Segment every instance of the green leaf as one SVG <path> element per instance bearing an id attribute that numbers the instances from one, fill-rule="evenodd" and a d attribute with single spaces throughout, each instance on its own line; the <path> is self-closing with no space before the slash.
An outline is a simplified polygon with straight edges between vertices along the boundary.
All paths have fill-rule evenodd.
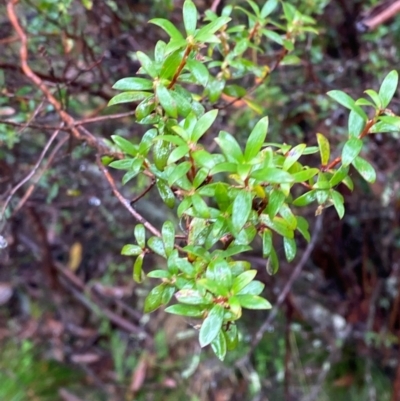
<path id="1" fill-rule="evenodd" d="M 280 169 L 271 167 L 266 167 L 268 168 L 264 168 L 257 170 L 253 171 L 250 175 L 251 177 L 264 182 L 274 184 L 290 183 L 294 182 L 293 176 L 287 172 Z"/>
<path id="2" fill-rule="evenodd" d="M 269 121 L 267 116 L 259 120 L 253 129 L 247 141 L 244 153 L 244 161 L 250 162 L 253 158 L 257 156 L 266 138 L 268 127 Z"/>
<path id="3" fill-rule="evenodd" d="M 130 158 L 126 158 L 128 159 L 116 160 L 114 161 L 109 164 L 109 168 L 110 167 L 121 170 L 130 170 L 132 167 L 135 159 Z"/>
<path id="4" fill-rule="evenodd" d="M 144 253 L 141 253 L 136 259 L 134 263 L 133 270 L 133 278 L 135 282 L 140 283 L 143 281 L 143 275 L 142 270 L 144 255 Z"/>
<path id="5" fill-rule="evenodd" d="M 110 106 L 123 103 L 134 102 L 139 102 L 153 95 L 149 92 L 135 91 L 137 92 L 126 92 L 119 94 L 115 96 L 109 101 L 108 106 Z"/>
<path id="6" fill-rule="evenodd" d="M 175 90 L 174 90 L 170 92 L 170 93 L 176 104 L 177 110 L 179 115 L 183 117 L 186 117 L 192 110 L 191 104 L 188 99 L 179 93 Z"/>
<path id="7" fill-rule="evenodd" d="M 282 236 L 288 237 L 289 238 L 293 238 L 294 234 L 293 235 L 293 230 L 289 225 L 283 218 L 279 217 L 275 217 L 274 219 L 270 219 L 268 215 L 264 214 L 261 214 L 259 218 L 261 222 Z"/>
<path id="8" fill-rule="evenodd" d="M 124 78 L 119 80 L 113 85 L 113 89 L 125 91 L 143 91 L 152 90 L 153 88 L 153 81 L 152 81 L 148 79 L 137 77 L 127 77 L 129 78 Z"/>
<path id="9" fill-rule="evenodd" d="M 268 202 L 268 204 L 265 210 L 271 219 L 273 219 L 277 213 L 284 202 L 286 198 L 285 194 L 280 190 L 278 189 L 273 189 L 269 195 Z"/>
<path id="10" fill-rule="evenodd" d="M 295 162 L 301 157 L 304 151 L 307 146 L 306 144 L 299 144 L 290 150 L 286 155 L 285 162 L 284 160 L 283 166 L 283 170 L 287 170 L 291 167 L 292 167 Z"/>
<path id="11" fill-rule="evenodd" d="M 222 326 L 225 310 L 222 305 L 216 304 L 210 311 L 208 315 L 205 319 L 200 329 L 199 338 L 201 348 L 209 345 L 217 336 Z"/>
<path id="12" fill-rule="evenodd" d="M 166 312 L 173 314 L 189 317 L 197 318 L 201 318 L 204 313 L 204 309 L 205 308 L 194 305 L 176 304 L 166 308 L 165 311 Z"/>
<path id="13" fill-rule="evenodd" d="M 304 218 L 300 216 L 297 216 L 297 229 L 302 235 L 307 242 L 309 242 L 311 238 L 310 235 L 309 230 L 309 226 L 308 221 Z"/>
<path id="14" fill-rule="evenodd" d="M 157 188 L 161 197 L 163 201 L 168 207 L 173 208 L 175 203 L 175 195 L 165 181 L 161 180 L 157 180 L 156 183 Z"/>
<path id="15" fill-rule="evenodd" d="M 260 16 L 262 17 L 260 18 L 265 18 L 272 13 L 277 6 L 278 4 L 278 0 L 267 0 L 261 10 Z"/>
<path id="16" fill-rule="evenodd" d="M 218 358 L 222 361 L 223 361 L 226 355 L 227 350 L 227 346 L 226 339 L 223 333 L 223 330 L 221 329 L 215 339 L 211 342 L 211 346 L 213 351 Z"/>
<path id="17" fill-rule="evenodd" d="M 139 255 L 141 252 L 142 254 L 142 249 L 140 246 L 131 244 L 127 244 L 125 245 L 124 245 L 121 251 L 121 254 L 126 256 Z"/>
<path id="18" fill-rule="evenodd" d="M 143 163 L 143 159 L 139 157 L 137 158 L 135 158 L 133 162 L 129 171 L 125 174 L 124 175 L 122 179 L 122 184 L 124 185 L 131 179 L 137 176 L 139 173 L 141 169 Z"/>
<path id="19" fill-rule="evenodd" d="M 393 70 L 385 77 L 385 78 L 381 85 L 380 89 L 379 90 L 379 96 L 381 100 L 383 109 L 384 108 L 386 108 L 389 104 L 393 97 L 397 89 L 398 83 L 398 75 L 397 71 Z"/>
<path id="20" fill-rule="evenodd" d="M 355 101 L 348 95 L 344 92 L 339 90 L 332 90 L 327 93 L 331 98 L 335 100 L 340 104 L 349 109 L 354 111 L 367 121 L 368 118 L 364 111 L 360 107 L 356 105 Z"/>
<path id="21" fill-rule="evenodd" d="M 176 289 L 177 288 L 173 285 L 166 285 L 165 289 L 162 296 L 162 304 L 165 305 L 169 303 L 175 293 Z"/>
<path id="22" fill-rule="evenodd" d="M 344 199 L 342 195 L 338 192 L 334 190 L 332 190 L 331 193 L 331 198 L 334 206 L 337 212 L 340 219 L 342 219 L 344 215 L 345 211 L 344 206 Z"/>
<path id="23" fill-rule="evenodd" d="M 158 74 L 156 67 L 153 61 L 144 53 L 140 51 L 136 51 L 136 57 L 137 57 L 141 65 L 141 67 L 138 73 L 142 73 L 141 69 L 153 78 L 156 78 Z"/>
<path id="24" fill-rule="evenodd" d="M 238 293 L 250 283 L 252 282 L 255 277 L 257 273 L 257 270 L 249 270 L 242 273 L 238 276 L 234 278 L 232 285 L 232 291 L 233 295 Z"/>
<path id="25" fill-rule="evenodd" d="M 214 39 L 212 35 L 216 32 L 231 20 L 231 18 L 226 16 L 222 16 L 215 19 L 215 20 L 201 28 L 195 35 L 195 39 L 199 42 L 207 43 L 209 41 Z"/>
<path id="26" fill-rule="evenodd" d="M 252 194 L 245 190 L 241 190 L 235 198 L 233 203 L 232 210 L 232 223 L 233 229 L 236 234 L 241 230 L 247 221 L 250 215 L 252 207 Z"/>
<path id="27" fill-rule="evenodd" d="M 347 166 L 351 164 L 356 157 L 357 157 L 361 150 L 363 145 L 363 141 L 359 138 L 351 137 L 345 144 L 342 151 L 342 165 L 346 167 Z"/>
<path id="28" fill-rule="evenodd" d="M 184 273 L 189 276 L 193 276 L 195 274 L 196 270 L 192 264 L 186 259 L 188 258 L 177 258 L 174 263 L 178 269 Z"/>
<path id="29" fill-rule="evenodd" d="M 279 260 L 276 253 L 275 249 L 272 247 L 270 254 L 270 255 L 267 261 L 266 268 L 268 274 L 273 275 L 279 270 Z"/>
<path id="30" fill-rule="evenodd" d="M 170 155 L 173 148 L 173 145 L 169 142 L 162 140 L 157 140 L 154 144 L 153 149 L 152 147 L 153 160 L 156 167 L 159 171 L 164 171 L 164 170 L 167 165 L 168 159 Z"/>
<path id="31" fill-rule="evenodd" d="M 149 21 L 149 22 L 154 24 L 162 28 L 170 37 L 173 41 L 177 41 L 177 42 L 181 41 L 185 41 L 186 42 L 183 36 L 182 35 L 172 22 L 169 21 L 165 19 L 160 18 L 156 18 Z"/>
<path id="32" fill-rule="evenodd" d="M 267 257 L 270 255 L 272 248 L 273 250 L 272 238 L 272 234 L 271 230 L 267 229 L 264 229 L 262 233 L 262 247 L 263 257 Z"/>
<path id="33" fill-rule="evenodd" d="M 330 186 L 333 187 L 337 185 L 342 182 L 344 178 L 348 175 L 349 168 L 348 166 L 344 166 L 342 165 L 339 169 L 335 171 L 334 175 L 332 177 L 329 182 Z"/>
<path id="34" fill-rule="evenodd" d="M 231 322 L 228 329 L 223 332 L 225 336 L 227 348 L 227 350 L 231 351 L 237 348 L 238 343 L 239 341 L 238 330 L 236 324 L 232 323 Z"/>
<path id="35" fill-rule="evenodd" d="M 268 309 L 272 308 L 272 305 L 265 299 L 259 296 L 255 295 L 244 294 L 242 295 L 239 294 L 235 296 L 238 298 L 238 299 L 242 307 L 248 309 L 252 309 L 259 310 Z"/>
<path id="36" fill-rule="evenodd" d="M 199 305 L 208 304 L 210 303 L 209 299 L 208 299 L 197 290 L 189 289 L 182 289 L 175 294 L 176 299 L 181 303 L 191 305 Z"/>
<path id="37" fill-rule="evenodd" d="M 143 224 L 137 224 L 134 229 L 134 235 L 137 242 L 139 246 L 143 249 L 145 248 L 145 228 Z"/>
<path id="38" fill-rule="evenodd" d="M 206 87 L 208 83 L 208 79 L 210 78 L 210 72 L 209 72 L 207 67 L 202 63 L 201 62 L 194 59 L 189 59 L 186 63 L 186 67 L 190 72 L 193 76 L 197 83 L 205 87 Z"/>
<path id="39" fill-rule="evenodd" d="M 156 105 L 155 102 L 155 98 L 153 95 L 145 99 L 136 107 L 135 111 L 135 115 L 138 121 L 139 122 L 146 117 L 153 111 L 154 111 Z"/>
<path id="40" fill-rule="evenodd" d="M 170 92 L 166 87 L 162 85 L 158 85 L 156 89 L 156 94 L 159 101 L 164 110 L 168 116 L 175 118 L 178 116 L 177 107 L 176 103 Z"/>
<path id="41" fill-rule="evenodd" d="M 255 280 L 251 282 L 238 293 L 242 295 L 245 295 L 243 294 L 256 295 L 260 295 L 262 292 L 265 286 L 264 284 L 259 281 Z"/>
<path id="42" fill-rule="evenodd" d="M 147 296 L 145 300 L 144 307 L 144 313 L 148 313 L 152 312 L 157 309 L 162 305 L 162 301 L 163 295 L 165 289 L 165 285 L 161 284 L 153 288 Z"/>
<path id="43" fill-rule="evenodd" d="M 138 152 L 138 150 L 137 145 L 135 145 L 128 140 L 120 136 L 116 135 L 112 135 L 111 137 L 113 141 L 123 152 L 132 156 L 136 156 Z"/>
<path id="44" fill-rule="evenodd" d="M 199 142 L 198 141 L 211 126 L 214 122 L 217 116 L 218 112 L 218 110 L 211 110 L 200 117 L 200 118 L 196 123 L 193 129 L 193 131 L 191 135 L 191 141 L 195 143 Z"/>
<path id="45" fill-rule="evenodd" d="M 150 149 L 153 144 L 153 140 L 157 137 L 158 133 L 156 129 L 152 128 L 153 129 L 148 130 L 143 136 L 139 146 L 139 154 L 145 157 L 148 153 Z"/>
<path id="46" fill-rule="evenodd" d="M 290 262 L 295 258 L 297 250 L 297 248 L 295 240 L 290 238 L 284 237 L 283 240 L 285 255 L 288 262 Z"/>
<path id="47" fill-rule="evenodd" d="M 362 157 L 357 157 L 353 160 L 352 164 L 354 167 L 365 180 L 370 183 L 374 183 L 376 180 L 376 174 L 375 170 L 371 164 L 367 161 L 366 160 L 361 158 Z"/>
<path id="48" fill-rule="evenodd" d="M 329 162 L 330 156 L 330 147 L 328 139 L 322 134 L 318 133 L 317 134 L 317 138 L 318 146 L 320 151 L 321 163 L 322 166 L 326 166 Z"/>
<path id="49" fill-rule="evenodd" d="M 193 207 L 198 214 L 199 216 L 206 219 L 210 217 L 210 211 L 206 203 L 201 196 L 196 193 L 192 195 L 192 201 Z"/>
<path id="50" fill-rule="evenodd" d="M 293 203 L 294 206 L 305 206 L 311 203 L 316 200 L 317 195 L 317 191 L 316 190 L 312 190 L 305 193 L 294 200 Z"/>
<path id="51" fill-rule="evenodd" d="M 367 89 L 369 90 L 365 90 L 364 93 L 368 94 L 373 101 L 375 105 L 378 109 L 381 109 L 382 107 L 382 102 L 377 92 L 373 90 Z"/>
<path id="52" fill-rule="evenodd" d="M 166 256 L 169 257 L 174 248 L 175 242 L 175 228 L 172 222 L 168 220 L 166 221 L 165 221 L 162 227 L 162 239 L 164 244 L 164 248 Z"/>
<path id="53" fill-rule="evenodd" d="M 174 166 L 168 178 L 168 185 L 171 186 L 178 180 L 183 176 L 190 170 L 191 166 L 190 162 L 184 162 L 180 164 L 178 164 L 175 168 Z"/>
<path id="54" fill-rule="evenodd" d="M 175 74 L 179 66 L 182 61 L 183 55 L 183 51 L 180 49 L 178 49 L 165 58 L 160 71 L 160 78 L 162 79 L 171 80 L 172 78 Z"/>
<path id="55" fill-rule="evenodd" d="M 153 236 L 154 237 L 149 238 L 148 243 L 148 247 L 152 250 L 157 254 L 165 258 L 166 258 L 165 247 L 164 249 L 164 244 L 161 238 Z"/>
<path id="56" fill-rule="evenodd" d="M 362 132 L 365 126 L 366 120 L 353 110 L 351 110 L 349 115 L 348 126 L 348 132 L 350 137 L 359 137 L 359 136 Z"/>
<path id="57" fill-rule="evenodd" d="M 317 174 L 319 173 L 319 169 L 315 168 L 307 168 L 305 169 L 300 171 L 292 174 L 292 177 L 296 183 L 303 182 L 305 182 L 309 180 Z"/>
<path id="58" fill-rule="evenodd" d="M 159 270 L 154 270 L 148 273 L 147 276 L 147 277 L 152 278 L 165 279 L 170 279 L 171 277 L 171 272 L 170 272 L 166 270 L 157 269 Z"/>
<path id="59" fill-rule="evenodd" d="M 193 35 L 196 29 L 197 21 L 197 10 L 195 4 L 190 0 L 185 0 L 184 4 L 183 5 L 183 19 L 186 32 L 188 36 Z"/>
<path id="60" fill-rule="evenodd" d="M 243 155 L 240 147 L 237 141 L 232 135 L 225 131 L 221 131 L 218 136 L 215 140 L 221 149 L 223 153 L 229 162 L 243 162 Z"/>
<path id="61" fill-rule="evenodd" d="M 172 151 L 169 156 L 167 162 L 167 164 L 171 164 L 176 162 L 189 154 L 189 148 L 187 144 L 185 144 L 180 146 L 179 146 Z"/>

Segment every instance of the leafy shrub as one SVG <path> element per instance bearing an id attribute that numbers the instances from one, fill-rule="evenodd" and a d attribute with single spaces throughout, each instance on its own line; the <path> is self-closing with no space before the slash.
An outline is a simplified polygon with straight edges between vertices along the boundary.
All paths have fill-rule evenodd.
<path id="1" fill-rule="evenodd" d="M 148 177 L 150 186 L 155 185 L 163 202 L 175 211 L 184 233 L 177 238 L 175 222 L 166 220 L 160 233 L 150 226 L 153 236 L 147 238 L 144 224 L 136 225 L 134 232 L 136 243 L 125 245 L 121 254 L 136 257 L 133 269 L 134 279 L 139 283 L 143 280 L 142 263 L 147 253 L 154 252 L 165 259 L 167 268 L 150 271 L 146 276 L 161 280 L 148 294 L 145 304 L 145 312 L 151 312 L 163 305 L 169 304 L 174 295 L 177 302 L 165 309 L 169 312 L 202 320 L 199 336 L 201 346 L 210 345 L 220 360 L 239 343 L 236 322 L 242 316 L 242 309 L 268 309 L 272 305 L 261 296 L 264 285 L 255 279 L 257 271 L 246 260 L 240 260 L 241 254 L 251 250 L 256 237 L 260 237 L 267 270 L 272 274 L 277 273 L 279 265 L 275 238 L 281 238 L 286 258 L 290 263 L 296 256 L 296 231 L 309 242 L 309 224 L 297 209 L 316 202 L 316 214 L 333 205 L 341 219 L 345 214 L 344 199 L 339 190 L 342 183 L 352 191 L 353 182 L 349 174 L 351 166 L 368 182 L 373 183 L 377 177 L 374 168 L 361 155 L 366 135 L 398 130 L 400 119 L 387 108 L 397 88 L 398 74 L 394 70 L 386 76 L 378 92 L 371 89 L 365 91 L 369 98 L 352 99 L 348 94 L 338 90 L 327 92 L 330 97 L 349 110 L 347 138 L 338 157 L 332 158 L 328 137 L 317 132 L 317 146 L 267 142 L 268 117 L 261 118 L 249 134 L 243 150 L 232 132 L 220 131 L 217 137 L 212 131 L 224 102 L 244 101 L 251 109 L 258 111 L 258 107 L 248 96 L 257 88 L 270 82 L 273 70 L 280 64 L 297 62 L 294 45 L 308 33 L 316 33 L 313 19 L 303 14 L 288 2 L 269 0 L 260 9 L 256 3 L 248 0 L 248 8 L 226 6 L 220 16 L 207 10 L 204 24 L 198 27 L 198 12 L 192 0 L 186 0 L 183 8 L 184 34 L 170 21 L 158 18 L 149 21 L 164 30 L 169 37 L 168 42 L 158 41 L 152 57 L 137 51 L 141 67 L 137 76 L 121 79 L 114 86 L 120 93 L 110 101 L 110 105 L 137 101 L 136 123 L 150 127 L 137 145 L 120 136 L 113 136 L 113 141 L 125 154 L 124 159 L 112 161 L 110 167 L 127 171 L 122 179 L 123 185 L 141 174 Z M 246 14 L 247 25 L 229 25 L 233 11 Z M 276 55 L 271 67 L 257 61 L 266 48 Z M 319 152 L 320 164 L 312 166 L 302 163 L 304 156 Z M 220 151 L 210 152 L 202 140 L 212 135 Z M 253 86 L 247 87 L 237 84 L 250 81 L 253 76 Z M 364 108 L 372 110 L 370 118 Z"/>

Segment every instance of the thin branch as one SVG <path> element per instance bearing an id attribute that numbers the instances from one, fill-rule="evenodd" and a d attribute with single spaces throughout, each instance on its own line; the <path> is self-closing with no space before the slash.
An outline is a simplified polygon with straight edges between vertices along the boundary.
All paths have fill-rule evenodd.
<path id="1" fill-rule="evenodd" d="M 13 216 L 19 211 L 29 198 L 32 194 L 36 186 L 44 172 L 47 171 L 54 158 L 58 152 L 62 147 L 68 140 L 68 135 L 65 135 L 54 148 L 47 160 L 45 165 L 41 168 L 34 180 L 34 181 L 30 186 L 22 197 L 17 205 L 12 212 L 11 216 Z"/>
<path id="2" fill-rule="evenodd" d="M 249 350 L 246 355 L 237 362 L 237 366 L 243 364 L 254 350 L 261 340 L 266 331 L 268 330 L 276 317 L 281 306 L 286 299 L 294 283 L 301 273 L 305 265 L 309 259 L 319 239 L 322 228 L 323 217 L 321 216 L 316 217 L 316 222 L 311 241 L 307 246 L 300 260 L 297 264 L 277 299 L 275 304 L 268 317 L 259 329 L 254 337 Z"/>
<path id="3" fill-rule="evenodd" d="M 161 237 L 160 231 L 158 230 L 142 216 L 131 206 L 130 201 L 125 198 L 120 192 L 117 188 L 114 180 L 110 173 L 102 163 L 100 158 L 98 155 L 96 159 L 98 166 L 104 175 L 108 182 L 114 194 L 120 202 L 138 222 L 144 225 L 147 230 L 157 237 Z"/>
<path id="4" fill-rule="evenodd" d="M 11 191 L 4 203 L 0 213 L 0 222 L 4 218 L 6 210 L 10 201 L 18 190 L 20 188 L 27 182 L 31 179 L 38 169 L 46 154 L 48 150 L 60 131 L 61 125 L 52 135 L 46 144 L 38 160 L 33 168 L 26 177 L 19 182 Z"/>

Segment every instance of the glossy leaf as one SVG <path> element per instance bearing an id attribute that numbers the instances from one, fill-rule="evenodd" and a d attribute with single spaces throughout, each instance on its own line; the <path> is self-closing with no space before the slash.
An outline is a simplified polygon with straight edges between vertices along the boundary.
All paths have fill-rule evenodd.
<path id="1" fill-rule="evenodd" d="M 212 308 L 201 326 L 199 336 L 200 346 L 203 347 L 210 344 L 217 336 L 222 326 L 225 310 L 222 305 L 216 304 Z"/>
<path id="2" fill-rule="evenodd" d="M 215 339 L 211 342 L 211 346 L 213 351 L 218 358 L 222 361 L 223 361 L 226 355 L 227 350 L 227 346 L 226 339 L 223 333 L 223 330 L 221 329 Z"/>
<path id="3" fill-rule="evenodd" d="M 200 305 L 209 303 L 206 297 L 201 294 L 198 290 L 188 289 L 182 289 L 175 294 L 176 299 L 181 303 L 189 305 Z"/>
<path id="4" fill-rule="evenodd" d="M 345 144 L 342 151 L 342 163 L 345 167 L 352 163 L 355 158 L 357 157 L 361 150 L 363 145 L 363 141 L 359 138 L 351 137 Z"/>
<path id="5" fill-rule="evenodd" d="M 148 243 L 148 247 L 152 250 L 157 254 L 165 258 L 166 256 L 164 245 L 164 244 L 161 238 L 153 236 L 154 237 L 149 238 Z"/>
<path id="6" fill-rule="evenodd" d="M 254 309 L 259 310 L 268 309 L 272 308 L 272 305 L 265 299 L 259 296 L 255 295 L 244 294 L 242 295 L 236 295 L 242 307 L 248 309 Z"/>
<path id="7" fill-rule="evenodd" d="M 349 115 L 348 126 L 348 132 L 350 137 L 359 137 L 363 130 L 365 126 L 366 122 L 366 120 L 353 110 L 351 110 Z"/>
<path id="8" fill-rule="evenodd" d="M 267 116 L 259 120 L 251 132 L 247 141 L 244 153 L 244 159 L 249 162 L 258 154 L 265 141 L 267 133 L 269 121 Z"/>
<path id="9" fill-rule="evenodd" d="M 140 102 L 152 96 L 152 93 L 148 92 L 136 91 L 134 92 L 126 92 L 119 94 L 115 96 L 109 101 L 108 106 L 116 105 L 117 104 L 133 102 Z"/>
<path id="10" fill-rule="evenodd" d="M 172 222 L 168 220 L 163 224 L 162 229 L 162 241 L 163 239 L 165 253 L 167 257 L 169 256 L 174 248 L 175 242 L 175 228 Z"/>
<path id="11" fill-rule="evenodd" d="M 172 209 L 174 207 L 175 203 L 175 196 L 171 189 L 164 180 L 157 180 L 156 183 L 158 191 L 163 201 L 168 207 Z"/>
<path id="12" fill-rule="evenodd" d="M 382 107 L 385 108 L 388 106 L 394 95 L 397 89 L 398 83 L 398 75 L 397 71 L 393 70 L 385 77 L 385 78 L 381 85 L 381 86 L 379 90 L 379 99 L 380 97 L 382 103 Z"/>
<path id="13" fill-rule="evenodd" d="M 366 160 L 361 158 L 362 157 L 356 157 L 353 161 L 352 165 L 354 166 L 354 167 L 365 180 L 370 183 L 374 183 L 376 180 L 376 174 L 375 170 L 371 164 L 367 161 Z"/>
<path id="14" fill-rule="evenodd" d="M 343 218 L 345 212 L 344 205 L 344 199 L 342 195 L 338 192 L 334 190 L 331 191 L 331 196 L 333 204 L 337 212 L 340 219 Z"/>
<path id="15" fill-rule="evenodd" d="M 235 294 L 239 293 L 244 288 L 250 283 L 251 283 L 255 276 L 256 276 L 257 272 L 256 270 L 249 270 L 242 273 L 233 280 L 232 287 L 232 293 Z"/>
<path id="16" fill-rule="evenodd" d="M 266 18 L 269 15 L 274 11 L 278 4 L 278 0 L 267 0 L 264 5 L 261 9 L 260 15 L 262 18 Z"/>
<path id="17" fill-rule="evenodd" d="M 252 207 L 252 194 L 245 190 L 241 190 L 235 198 L 233 203 L 232 210 L 232 224 L 234 233 L 238 233 L 243 227 L 249 218 Z"/>
<path id="18" fill-rule="evenodd" d="M 136 51 L 136 56 L 138 59 L 141 65 L 141 67 L 138 73 L 142 73 L 144 72 L 146 73 L 153 78 L 156 78 L 158 74 L 157 71 L 156 67 L 153 61 L 144 53 L 140 51 L 138 51 L 137 53 Z"/>
<path id="19" fill-rule="evenodd" d="M 209 71 L 205 65 L 199 61 L 198 61 L 194 59 L 189 59 L 188 61 L 187 59 L 186 67 L 190 72 L 193 76 L 197 83 L 203 86 L 204 87 L 206 87 L 208 83 L 210 75 Z"/>
<path id="20" fill-rule="evenodd" d="M 168 116 L 175 118 L 178 116 L 177 107 L 176 103 L 168 89 L 162 85 L 158 85 L 156 89 L 156 93 L 158 100 Z"/>
<path id="21" fill-rule="evenodd" d="M 116 135 L 112 135 L 111 137 L 113 141 L 123 152 L 132 156 L 136 156 L 138 152 L 138 150 L 137 145 L 134 144 L 128 140 L 120 136 Z"/>
<path id="22" fill-rule="evenodd" d="M 351 110 L 353 110 L 366 120 L 368 119 L 368 118 L 364 111 L 360 107 L 356 105 L 354 100 L 348 95 L 344 92 L 339 90 L 332 90 L 327 93 L 328 95 L 329 96 L 343 106 Z"/>
<path id="23" fill-rule="evenodd" d="M 317 139 L 318 145 L 320 152 L 321 164 L 322 166 L 326 166 L 329 162 L 330 156 L 330 147 L 329 142 L 325 136 L 323 134 L 317 133 Z"/>
<path id="24" fill-rule="evenodd" d="M 147 296 L 145 300 L 144 307 L 144 313 L 148 313 L 152 312 L 157 309 L 162 305 L 162 299 L 165 288 L 166 287 L 162 284 L 153 288 Z"/>
<path id="25" fill-rule="evenodd" d="M 284 202 L 286 198 L 285 194 L 282 191 L 278 189 L 273 189 L 269 195 L 268 200 L 268 204 L 265 210 L 265 211 L 269 216 L 272 220 L 274 218 L 277 213 Z"/>
<path id="26" fill-rule="evenodd" d="M 295 240 L 290 238 L 284 237 L 283 240 L 285 255 L 288 262 L 290 262 L 295 258 L 297 250 L 297 248 Z"/>
<path id="27" fill-rule="evenodd" d="M 216 32 L 231 20 L 231 18 L 226 16 L 222 16 L 215 19 L 215 20 L 201 28 L 195 35 L 195 39 L 199 42 L 203 42 L 206 43 L 213 39 L 212 37 L 215 32 Z"/>
<path id="28" fill-rule="evenodd" d="M 141 252 L 142 254 L 142 249 L 140 246 L 131 244 L 126 244 L 128 245 L 124 245 L 121 251 L 121 254 L 126 256 L 139 255 Z"/>
<path id="29" fill-rule="evenodd" d="M 218 112 L 218 110 L 211 110 L 200 117 L 200 118 L 196 123 L 193 129 L 193 131 L 191 137 L 191 141 L 195 143 L 199 142 L 198 141 L 211 126 L 214 122 L 217 116 Z"/>
<path id="30" fill-rule="evenodd" d="M 219 146 L 229 162 L 243 162 L 243 155 L 240 147 L 238 143 L 234 137 L 230 134 L 222 130 L 219 135 L 215 140 Z"/>
<path id="31" fill-rule="evenodd" d="M 197 10 L 195 4 L 190 0 L 185 0 L 184 4 L 183 5 L 183 19 L 185 28 L 187 35 L 193 35 L 195 31 L 197 23 Z"/>
<path id="32" fill-rule="evenodd" d="M 141 91 L 152 90 L 153 88 L 153 81 L 152 81 L 148 79 L 137 77 L 133 77 L 131 78 L 124 78 L 119 80 L 113 85 L 113 89 L 127 91 Z"/>
<path id="33" fill-rule="evenodd" d="M 286 157 L 283 165 L 283 169 L 286 170 L 293 166 L 293 165 L 302 155 L 307 145 L 305 144 L 299 144 L 290 150 L 286 155 Z"/>
<path id="34" fill-rule="evenodd" d="M 168 177 L 168 185 L 171 186 L 178 180 L 183 176 L 190 170 L 191 166 L 190 162 L 184 162 L 180 164 L 179 164 L 173 168 L 169 176 Z"/>
<path id="35" fill-rule="evenodd" d="M 143 249 L 145 248 L 145 229 L 143 225 L 144 224 L 137 224 L 134 229 L 134 235 L 137 242 L 139 246 Z"/>
<path id="36" fill-rule="evenodd" d="M 273 275 L 279 270 L 279 261 L 278 257 L 274 248 L 272 247 L 269 258 L 268 259 L 266 265 L 266 269 L 268 274 Z"/>
<path id="37" fill-rule="evenodd" d="M 138 256 L 134 262 L 133 271 L 133 278 L 135 282 L 140 283 L 143 281 L 143 277 L 142 268 L 143 264 L 144 254 L 143 253 L 139 255 Z"/>
<path id="38" fill-rule="evenodd" d="M 177 41 L 184 41 L 184 39 L 182 35 L 172 22 L 168 20 L 160 18 L 156 18 L 149 21 L 149 22 L 154 24 L 160 27 L 169 35 L 172 40 Z"/>
<path id="39" fill-rule="evenodd" d="M 236 324 L 231 323 L 228 329 L 223 331 L 224 337 L 225 335 L 227 350 L 230 351 L 236 349 L 238 345 L 239 340 L 238 331 Z"/>
<path id="40" fill-rule="evenodd" d="M 262 249 L 263 257 L 268 257 L 270 254 L 273 247 L 272 238 L 272 234 L 271 230 L 267 229 L 263 229 L 265 230 L 262 233 Z"/>
<path id="41" fill-rule="evenodd" d="M 169 306 L 164 311 L 169 313 L 183 316 L 196 318 L 200 318 L 203 316 L 204 312 L 204 308 L 196 305 L 178 304 L 177 304 Z"/>
<path id="42" fill-rule="evenodd" d="M 277 168 L 269 167 L 257 170 L 256 170 L 251 173 L 251 177 L 261 181 L 273 184 L 290 183 L 294 182 L 292 175 L 287 172 Z"/>

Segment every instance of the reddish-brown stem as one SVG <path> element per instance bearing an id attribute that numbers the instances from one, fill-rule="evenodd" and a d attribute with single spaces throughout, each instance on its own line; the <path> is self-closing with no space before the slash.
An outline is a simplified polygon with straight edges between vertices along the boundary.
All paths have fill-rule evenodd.
<path id="1" fill-rule="evenodd" d="M 168 86 L 168 89 L 172 89 L 176 83 L 179 76 L 181 72 L 186 64 L 187 59 L 189 55 L 193 48 L 193 46 L 189 44 L 186 48 L 182 59 L 170 83 Z"/>

